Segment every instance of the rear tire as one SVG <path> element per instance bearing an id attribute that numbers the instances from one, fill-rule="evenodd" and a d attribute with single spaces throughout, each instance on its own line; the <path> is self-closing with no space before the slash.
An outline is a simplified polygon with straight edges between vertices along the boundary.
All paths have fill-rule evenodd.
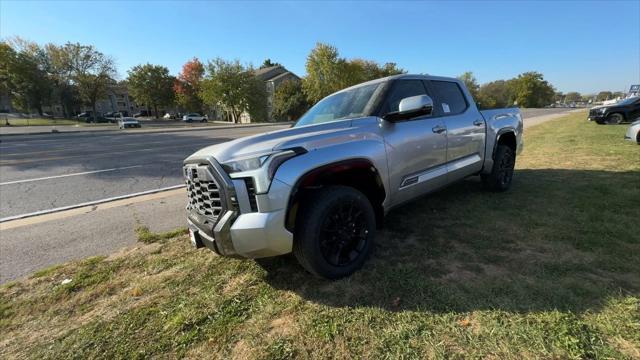
<path id="1" fill-rule="evenodd" d="M 500 192 L 508 190 L 512 182 L 515 164 L 516 155 L 510 147 L 505 145 L 498 145 L 496 149 L 493 166 L 490 174 L 482 174 L 481 177 L 486 188 L 492 191 Z"/>
<path id="2" fill-rule="evenodd" d="M 619 113 L 615 113 L 608 115 L 606 119 L 606 123 L 612 125 L 616 125 L 621 123 L 624 119 L 623 115 Z"/>
<path id="3" fill-rule="evenodd" d="M 331 279 L 336 279 L 348 276 L 362 267 L 373 247 L 376 229 L 376 223 L 374 210 L 368 198 L 362 193 L 354 188 L 343 186 L 331 186 L 316 191 L 305 198 L 297 218 L 293 248 L 293 252 L 299 263 L 308 271 L 316 276 Z"/>

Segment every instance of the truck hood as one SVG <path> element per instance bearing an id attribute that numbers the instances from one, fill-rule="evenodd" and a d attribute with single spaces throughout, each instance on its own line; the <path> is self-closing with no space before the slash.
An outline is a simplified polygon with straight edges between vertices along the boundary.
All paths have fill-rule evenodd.
<path id="1" fill-rule="evenodd" d="M 213 156 L 218 162 L 223 163 L 234 159 L 251 157 L 279 150 L 301 147 L 309 151 L 335 143 L 348 141 L 352 134 L 352 123 L 357 120 L 363 120 L 368 118 L 342 120 L 321 124 L 296 127 L 240 138 L 227 142 L 206 147 L 191 155 L 187 160 Z"/>

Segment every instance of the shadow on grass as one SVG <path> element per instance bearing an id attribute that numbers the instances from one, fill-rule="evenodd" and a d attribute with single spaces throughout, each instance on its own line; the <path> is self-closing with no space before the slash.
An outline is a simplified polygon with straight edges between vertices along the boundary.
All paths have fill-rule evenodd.
<path id="1" fill-rule="evenodd" d="M 446 189 L 408 204 L 389 213 L 383 230 L 378 233 L 376 250 L 363 269 L 348 278 L 332 282 L 315 278 L 303 271 L 292 256 L 258 260 L 266 271 L 265 280 L 275 288 L 294 292 L 306 299 L 333 307 L 377 307 L 393 311 L 409 310 L 448 311 L 497 310 L 521 312 L 559 309 L 580 312 L 597 308 L 611 296 L 640 294 L 640 235 L 638 226 L 640 210 L 640 172 L 581 171 L 543 169 L 518 171 L 511 190 L 505 193 L 491 193 L 483 190 L 480 182 L 474 178 L 457 183 Z"/>

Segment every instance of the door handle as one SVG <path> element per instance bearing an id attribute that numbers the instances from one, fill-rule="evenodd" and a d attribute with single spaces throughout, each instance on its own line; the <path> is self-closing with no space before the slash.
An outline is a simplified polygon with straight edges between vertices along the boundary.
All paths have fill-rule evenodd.
<path id="1" fill-rule="evenodd" d="M 478 119 L 474 121 L 473 124 L 473 125 L 477 126 L 481 126 L 485 123 L 481 120 Z"/>
<path id="2" fill-rule="evenodd" d="M 437 125 L 433 127 L 432 130 L 433 133 L 438 133 L 438 134 L 443 132 L 447 130 L 446 129 L 445 127 L 440 125 Z"/>

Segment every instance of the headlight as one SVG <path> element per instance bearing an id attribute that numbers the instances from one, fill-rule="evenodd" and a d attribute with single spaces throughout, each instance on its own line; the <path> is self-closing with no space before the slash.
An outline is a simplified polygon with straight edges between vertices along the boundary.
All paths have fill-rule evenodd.
<path id="1" fill-rule="evenodd" d="M 262 156 L 250 158 L 236 160 L 227 162 L 222 164 L 222 167 L 229 173 L 241 172 L 253 170 L 260 168 L 265 162 L 269 157 L 271 155 L 262 155 Z"/>
<path id="2" fill-rule="evenodd" d="M 267 176 L 270 181 L 275 174 L 279 166 L 287 160 L 298 155 L 306 152 L 306 150 L 299 148 L 292 149 L 246 158 L 229 161 L 221 164 L 225 171 L 230 174 L 234 173 L 251 171 L 260 169 L 266 166 Z"/>

